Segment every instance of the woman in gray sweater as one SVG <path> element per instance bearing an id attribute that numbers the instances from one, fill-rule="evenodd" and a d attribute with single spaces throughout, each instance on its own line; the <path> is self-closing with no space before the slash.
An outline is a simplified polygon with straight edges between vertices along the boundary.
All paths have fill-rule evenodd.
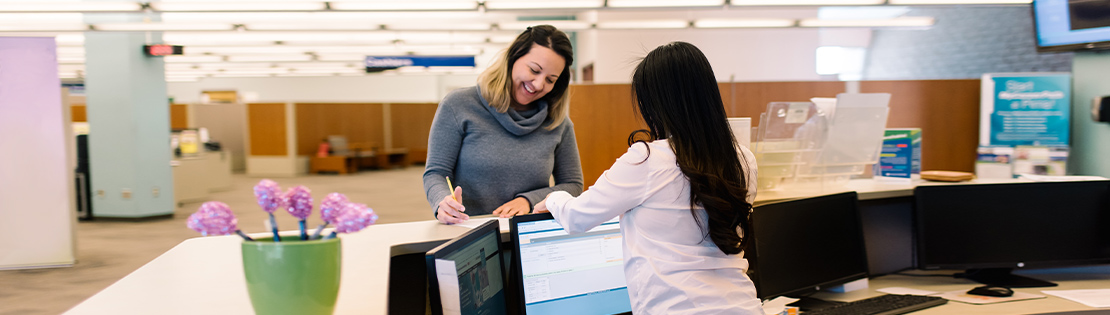
<path id="1" fill-rule="evenodd" d="M 568 102 L 567 91 L 573 54 L 569 39 L 565 33 L 549 25 L 540 25 L 529 28 L 517 37 L 501 57 L 480 75 L 477 86 L 452 91 L 439 104 L 430 132 L 426 168 L 423 178 L 426 195 L 436 217 L 442 223 L 453 224 L 465 221 L 471 215 L 494 214 L 504 217 L 530 213 L 533 206 L 553 191 L 565 191 L 575 196 L 582 192 L 583 184 L 580 160 L 572 123 L 568 117 Z M 448 176 L 456 186 L 452 192 L 447 181 Z M 549 179 L 554 176 L 555 186 L 550 186 Z M 462 193 L 465 186 L 465 199 Z"/>

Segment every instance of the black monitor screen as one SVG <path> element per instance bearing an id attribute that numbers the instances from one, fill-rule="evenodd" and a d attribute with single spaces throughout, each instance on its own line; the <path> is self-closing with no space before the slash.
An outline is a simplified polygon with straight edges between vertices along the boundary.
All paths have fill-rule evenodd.
<path id="1" fill-rule="evenodd" d="M 1110 1 L 1104 0 L 1034 0 L 1033 9 L 1038 51 L 1064 51 L 1088 49 L 1105 49 L 1110 47 Z"/>
<path id="2" fill-rule="evenodd" d="M 852 192 L 762 205 L 755 208 L 752 216 L 754 240 L 745 255 L 752 264 L 749 272 L 756 284 L 759 297 L 763 299 L 787 295 L 795 296 L 867 277 L 868 270 L 865 246 L 857 206 L 857 194 Z"/>
<path id="3" fill-rule="evenodd" d="M 1055 182 L 971 185 L 923 186 L 915 188 L 916 218 L 917 263 L 919 269 L 933 269 L 1018 268 L 1062 266 L 1106 262 L 1110 256 L 1108 237 L 1110 233 L 1110 181 L 1086 181 L 1082 182 Z"/>
<path id="4" fill-rule="evenodd" d="M 428 252 L 426 256 L 429 275 L 429 297 L 433 314 L 453 314 L 500 315 L 507 314 L 506 295 L 500 245 L 499 226 L 497 220 L 492 220 Z"/>

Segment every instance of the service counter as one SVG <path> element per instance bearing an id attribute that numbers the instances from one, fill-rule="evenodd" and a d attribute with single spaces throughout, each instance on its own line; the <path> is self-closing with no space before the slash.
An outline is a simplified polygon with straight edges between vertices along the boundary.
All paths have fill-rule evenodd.
<path id="1" fill-rule="evenodd" d="M 245 284 L 238 236 L 192 238 L 187 240 L 70 310 L 66 314 L 250 314 L 252 310 Z M 867 180 L 854 180 L 846 186 L 822 192 L 782 191 L 760 192 L 757 204 L 780 200 L 853 190 L 858 191 L 872 272 L 872 276 L 883 275 L 872 280 L 871 289 L 843 294 L 821 292 L 817 297 L 835 300 L 853 300 L 879 294 L 874 289 L 889 286 L 915 287 L 919 283 L 941 289 L 952 287 L 970 287 L 974 283 L 965 279 L 916 278 L 889 274 L 912 266 L 912 245 L 910 231 L 913 185 L 890 185 Z M 340 288 L 335 314 L 387 314 L 387 309 L 391 248 L 395 245 L 449 239 L 468 231 L 465 227 L 444 225 L 430 221 L 375 225 L 355 234 L 341 236 L 343 265 Z M 1002 314 L 1025 313 L 1018 302 L 981 306 L 972 306 L 950 301 L 947 305 L 928 310 L 932 314 Z M 1098 276 L 1061 281 L 1061 286 L 1054 289 L 1093 288 L 1110 288 L 1110 275 L 1100 270 L 1095 272 Z M 1050 296 L 1035 302 L 1037 311 L 1091 310 L 1081 304 Z M 958 184 L 1016 183 L 1022 180 L 980 181 Z M 947 183 L 916 183 L 920 185 L 942 185 Z M 287 231 L 287 235 L 296 235 L 297 231 Z M 421 281 L 419 276 L 414 276 L 412 281 Z"/>

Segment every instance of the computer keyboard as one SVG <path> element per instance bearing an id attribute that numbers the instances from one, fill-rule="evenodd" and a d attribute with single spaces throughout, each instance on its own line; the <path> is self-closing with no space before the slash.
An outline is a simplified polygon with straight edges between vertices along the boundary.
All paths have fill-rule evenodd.
<path id="1" fill-rule="evenodd" d="M 861 300 L 839 304 L 831 307 L 810 311 L 803 312 L 803 315 L 890 315 L 903 314 L 927 308 L 945 304 L 949 300 L 938 297 L 915 295 L 893 295 L 889 294 Z"/>

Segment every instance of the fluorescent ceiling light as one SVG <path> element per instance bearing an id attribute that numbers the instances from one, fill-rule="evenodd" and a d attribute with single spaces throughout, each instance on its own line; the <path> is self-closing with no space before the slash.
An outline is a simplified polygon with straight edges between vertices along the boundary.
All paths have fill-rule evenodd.
<path id="1" fill-rule="evenodd" d="M 325 77 L 336 76 L 336 73 L 284 73 L 280 74 L 275 74 L 274 77 Z"/>
<path id="2" fill-rule="evenodd" d="M 275 75 L 269 74 L 230 74 L 219 73 L 215 74 L 212 74 L 208 77 L 219 78 L 225 78 L 246 77 L 272 77 Z"/>
<path id="3" fill-rule="evenodd" d="M 364 66 L 359 68 L 297 68 L 291 69 L 291 73 L 309 74 L 313 74 L 328 73 L 326 74 L 339 73 L 362 72 L 365 71 Z"/>
<path id="4" fill-rule="evenodd" d="M 795 27 L 796 21 L 792 19 L 702 19 L 694 21 L 694 27 L 699 28 L 759 28 L 782 27 Z"/>
<path id="5" fill-rule="evenodd" d="M 679 29 L 689 27 L 689 22 L 684 20 L 645 20 L 643 21 L 616 21 L 598 22 L 596 25 L 598 29 Z"/>
<path id="6" fill-rule="evenodd" d="M 572 0 L 550 1 L 524 0 L 488 0 L 484 2 L 485 8 L 491 10 L 515 10 L 538 9 L 584 9 L 601 8 L 604 4 L 604 0 Z"/>
<path id="7" fill-rule="evenodd" d="M 167 82 L 195 82 L 199 81 L 199 77 L 166 77 L 165 80 Z"/>
<path id="8" fill-rule="evenodd" d="M 54 1 L 27 1 L 25 2 L 0 2 L 0 12 L 113 12 L 136 11 L 142 10 L 142 6 L 138 1 L 132 2 L 119 2 L 101 1 L 97 2 L 87 1 L 76 2 Z"/>
<path id="9" fill-rule="evenodd" d="M 57 34 L 55 37 L 55 41 L 57 45 L 62 46 L 79 46 L 83 47 L 84 39 L 83 33 L 71 33 L 67 34 Z"/>
<path id="10" fill-rule="evenodd" d="M 6 23 L 34 23 L 38 24 L 53 23 L 65 23 L 80 24 L 84 22 L 83 18 L 84 14 L 80 13 L 0 13 L 0 21 L 4 21 Z M 0 1 L 0 6 L 2 6 L 4 2 Z"/>
<path id="11" fill-rule="evenodd" d="M 489 43 L 502 44 L 506 43 L 510 43 L 515 40 L 515 38 L 519 35 L 495 35 L 489 37 Z"/>
<path id="12" fill-rule="evenodd" d="M 72 64 L 82 64 L 86 61 L 84 56 L 58 56 L 57 59 L 59 63 Z"/>
<path id="13" fill-rule="evenodd" d="M 471 22 L 458 22 L 436 23 L 424 23 L 397 23 L 385 24 L 385 28 L 388 30 L 416 30 L 439 31 L 487 31 L 491 29 L 491 23 Z"/>
<path id="14" fill-rule="evenodd" d="M 478 44 L 485 43 L 487 39 L 487 35 L 476 33 L 459 33 L 437 32 L 425 32 L 421 33 L 411 32 L 402 32 L 396 34 L 396 38 L 407 44 Z"/>
<path id="15" fill-rule="evenodd" d="M 923 5 L 944 4 L 948 5 L 959 4 L 1028 4 L 1032 2 L 1032 0 L 889 0 L 889 5 Z"/>
<path id="16" fill-rule="evenodd" d="M 247 30 L 258 31 L 311 31 L 336 30 L 372 31 L 381 29 L 381 25 L 368 22 L 344 22 L 330 23 L 326 22 L 310 23 L 249 23 L 244 25 Z"/>
<path id="17" fill-rule="evenodd" d="M 532 26 L 539 25 L 545 25 L 543 24 L 551 25 L 561 30 L 586 30 L 591 28 L 592 24 L 588 22 L 582 21 L 552 20 L 547 20 L 545 21 L 520 21 L 504 22 L 498 23 L 499 29 L 503 30 L 522 31 Z M 512 35 L 514 39 L 518 35 Z"/>
<path id="18" fill-rule="evenodd" d="M 640 8 L 663 7 L 704 7 L 721 6 L 725 4 L 725 0 L 608 0 L 605 6 L 612 8 Z"/>
<path id="19" fill-rule="evenodd" d="M 416 0 L 408 0 L 404 1 L 392 0 L 379 0 L 377 1 L 333 1 L 329 3 L 332 10 L 367 11 L 430 11 L 453 10 L 478 10 L 478 1 L 462 1 L 426 0 L 422 1 Z"/>
<path id="20" fill-rule="evenodd" d="M 393 32 L 281 32 L 249 31 L 245 32 L 190 33 L 168 33 L 163 35 L 163 40 L 168 43 L 183 45 L 198 45 L 203 43 L 212 44 L 225 44 L 232 43 L 240 45 L 255 43 L 272 43 L 276 41 L 281 41 L 287 44 L 291 42 L 303 42 L 308 43 L 331 42 L 350 44 L 382 43 L 381 44 L 391 43 L 397 38 Z"/>
<path id="21" fill-rule="evenodd" d="M 0 24 L 0 32 L 61 32 L 84 31 L 88 30 L 88 25 L 81 23 L 7 23 L 3 24 Z"/>
<path id="22" fill-rule="evenodd" d="M 837 5 L 877 5 L 884 4 L 886 0 L 731 0 L 731 6 L 814 6 Z"/>
<path id="23" fill-rule="evenodd" d="M 290 63 L 278 63 L 274 65 L 278 67 L 295 68 L 309 68 L 314 67 L 337 68 L 352 68 L 361 69 L 365 66 L 360 62 L 294 62 Z"/>
<path id="24" fill-rule="evenodd" d="M 321 54 L 317 56 L 317 60 L 322 61 L 350 61 L 365 62 L 366 54 Z"/>
<path id="25" fill-rule="evenodd" d="M 233 25 L 229 24 L 215 23 L 100 23 L 92 25 L 96 30 L 105 31 L 230 31 L 234 29 Z"/>
<path id="26" fill-rule="evenodd" d="M 84 55 L 85 51 L 84 47 L 80 46 L 59 46 L 55 49 L 59 55 Z"/>
<path id="27" fill-rule="evenodd" d="M 930 26 L 934 24 L 934 18 L 930 17 L 900 17 L 902 18 L 884 19 L 839 20 L 803 19 L 798 26 L 807 27 L 917 27 Z"/>
<path id="28" fill-rule="evenodd" d="M 234 2 L 212 1 L 156 1 L 150 3 L 151 8 L 156 11 L 173 12 L 218 12 L 222 11 L 229 12 L 245 11 L 254 12 L 281 11 L 320 11 L 326 9 L 326 5 L 323 1 L 317 2 L 284 2 L 280 1 L 256 2 Z"/>
<path id="29" fill-rule="evenodd" d="M 222 56 L 186 56 L 181 55 L 177 56 L 167 56 L 163 57 L 166 63 L 188 63 L 211 62 L 219 62 L 224 61 Z"/>
<path id="30" fill-rule="evenodd" d="M 227 61 L 232 62 L 272 62 L 295 61 L 308 61 L 313 60 L 313 55 L 298 54 L 296 55 L 237 55 L 227 56 Z"/>

